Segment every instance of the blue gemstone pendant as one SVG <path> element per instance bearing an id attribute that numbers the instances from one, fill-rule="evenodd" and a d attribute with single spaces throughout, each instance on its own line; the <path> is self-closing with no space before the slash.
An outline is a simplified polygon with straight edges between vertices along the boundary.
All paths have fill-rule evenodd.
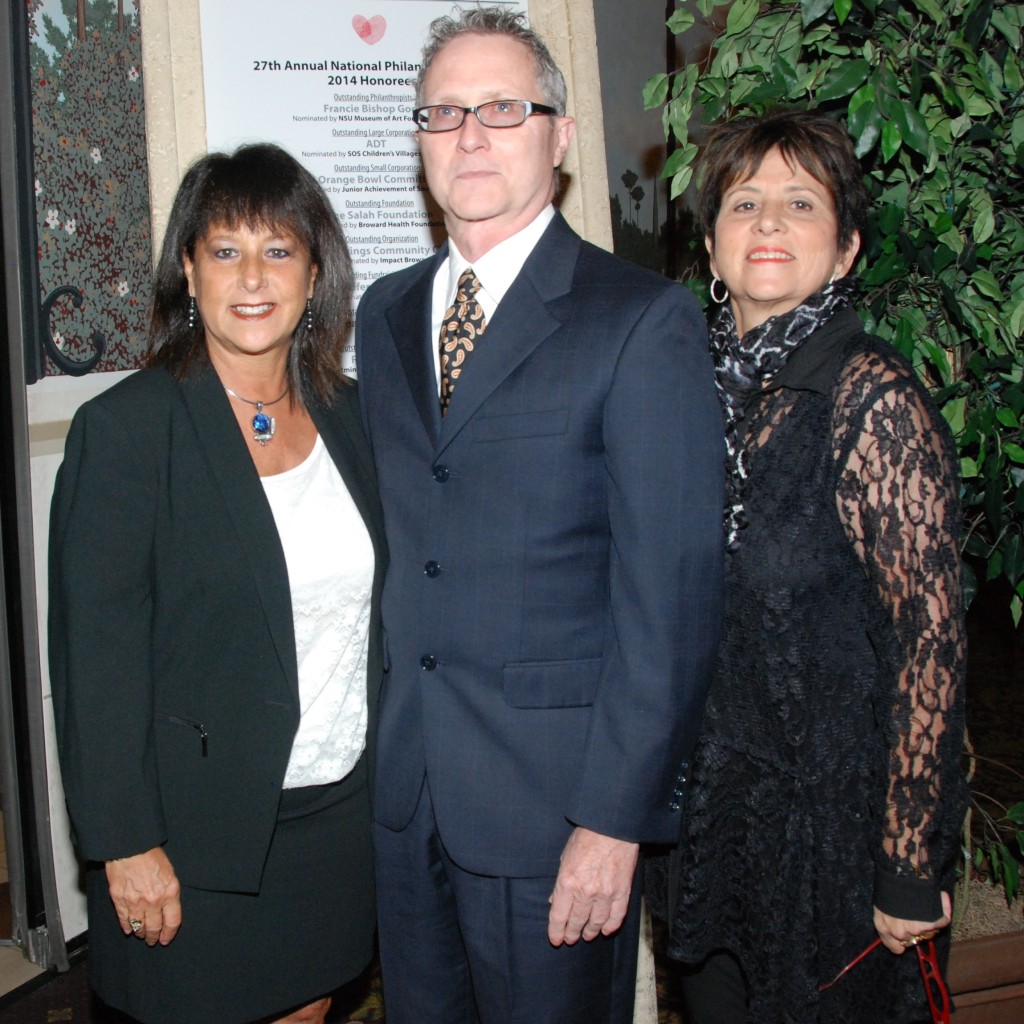
<path id="1" fill-rule="evenodd" d="M 275 436 L 276 419 L 264 412 L 264 407 L 282 401 L 289 393 L 288 387 L 275 399 L 269 402 L 257 401 L 246 399 L 225 385 L 223 385 L 225 392 L 237 400 L 255 407 L 257 412 L 253 417 L 251 424 L 253 431 L 253 439 L 263 447 Z"/>
<path id="2" fill-rule="evenodd" d="M 252 422 L 252 427 L 254 432 L 253 439 L 264 447 L 274 436 L 276 424 L 275 418 L 268 415 L 262 411 L 264 403 L 257 403 L 257 412 L 254 416 Z"/>

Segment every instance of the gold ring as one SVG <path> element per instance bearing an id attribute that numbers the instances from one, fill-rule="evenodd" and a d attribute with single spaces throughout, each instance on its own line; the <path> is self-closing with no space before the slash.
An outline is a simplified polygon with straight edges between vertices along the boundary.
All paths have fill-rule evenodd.
<path id="1" fill-rule="evenodd" d="M 141 920 L 132 918 L 133 919 L 129 919 L 129 923 L 132 933 L 137 934 L 141 930 L 143 926 L 143 922 Z"/>

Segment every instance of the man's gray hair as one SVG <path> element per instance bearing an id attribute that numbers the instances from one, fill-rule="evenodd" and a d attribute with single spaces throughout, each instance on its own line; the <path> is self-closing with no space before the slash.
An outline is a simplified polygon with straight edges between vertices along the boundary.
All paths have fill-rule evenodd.
<path id="1" fill-rule="evenodd" d="M 431 23 L 422 56 L 422 66 L 416 81 L 416 106 L 423 104 L 422 90 L 425 77 L 434 58 L 449 43 L 462 35 L 497 35 L 506 36 L 524 44 L 532 55 L 537 69 L 537 84 L 545 103 L 555 108 L 559 116 L 566 114 L 567 91 L 563 74 L 555 63 L 547 47 L 538 34 L 528 27 L 524 13 L 510 11 L 503 7 L 482 7 L 466 10 L 456 7 L 457 17 L 441 16 Z M 502 97 L 509 99 L 529 99 L 529 97 Z"/>

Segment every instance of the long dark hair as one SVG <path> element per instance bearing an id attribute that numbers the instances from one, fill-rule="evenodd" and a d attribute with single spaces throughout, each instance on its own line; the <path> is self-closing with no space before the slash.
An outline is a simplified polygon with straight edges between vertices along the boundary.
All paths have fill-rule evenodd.
<path id="1" fill-rule="evenodd" d="M 351 262 L 343 232 L 329 201 L 314 177 L 283 149 L 270 143 L 241 146 L 233 154 L 211 153 L 197 160 L 186 173 L 175 197 L 156 272 L 148 346 L 148 363 L 166 366 L 180 379 L 209 360 L 202 323 L 189 327 L 189 296 L 182 258 L 184 253 L 194 260 L 196 245 L 213 226 L 284 229 L 304 243 L 318 269 L 312 300 L 313 326 L 310 330 L 303 319 L 295 331 L 289 357 L 288 376 L 293 395 L 306 402 L 312 395 L 327 401 L 342 381 L 341 354 L 350 324 L 353 277 Z"/>

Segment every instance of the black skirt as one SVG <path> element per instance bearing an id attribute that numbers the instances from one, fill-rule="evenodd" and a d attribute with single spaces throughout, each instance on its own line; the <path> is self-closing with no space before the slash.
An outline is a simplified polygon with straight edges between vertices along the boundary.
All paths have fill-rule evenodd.
<path id="1" fill-rule="evenodd" d="M 182 927 L 168 947 L 152 946 L 121 932 L 109 895 L 103 865 L 91 865 L 87 873 L 90 980 L 100 998 L 145 1024 L 243 1024 L 318 999 L 361 973 L 372 956 L 375 916 L 367 775 L 364 757 L 350 775 L 336 784 L 285 791 L 259 894 L 255 895 L 203 890 L 182 886 Z"/>

